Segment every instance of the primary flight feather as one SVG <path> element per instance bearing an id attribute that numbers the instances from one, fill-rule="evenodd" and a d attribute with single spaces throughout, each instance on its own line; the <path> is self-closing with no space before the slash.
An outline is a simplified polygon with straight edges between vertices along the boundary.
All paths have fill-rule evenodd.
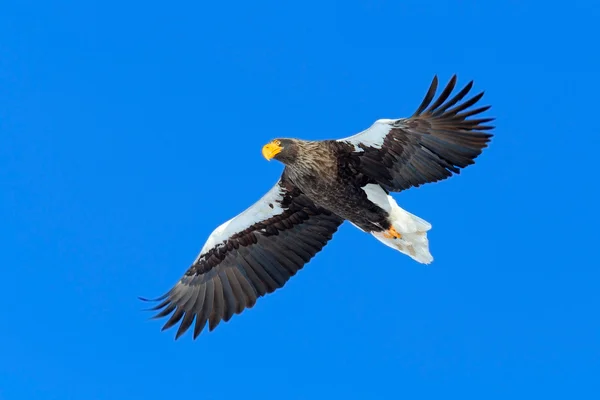
<path id="1" fill-rule="evenodd" d="M 410 118 L 380 119 L 364 131 L 350 137 L 336 140 L 306 141 L 289 138 L 275 139 L 264 146 L 262 152 L 265 158 L 278 160 L 286 166 L 276 185 L 250 208 L 215 229 L 211 234 L 194 262 L 172 289 L 154 301 L 160 303 L 151 309 L 158 312 L 154 318 L 168 317 L 163 330 L 179 324 L 176 335 L 177 339 L 192 326 L 194 339 L 207 327 L 211 331 L 222 321 L 227 321 L 234 315 L 254 306 L 258 298 L 279 289 L 325 246 L 345 219 L 360 229 L 371 234 L 382 243 L 407 255 L 418 262 L 428 264 L 432 261 L 426 232 L 432 228 L 428 222 L 400 208 L 390 194 L 447 178 L 474 162 L 489 142 L 492 118 L 478 118 L 489 106 L 473 108 L 483 95 L 483 92 L 463 101 L 472 88 L 473 81 L 451 97 L 457 81 L 454 75 L 436 100 L 438 78 L 434 78 L 423 101 Z"/>

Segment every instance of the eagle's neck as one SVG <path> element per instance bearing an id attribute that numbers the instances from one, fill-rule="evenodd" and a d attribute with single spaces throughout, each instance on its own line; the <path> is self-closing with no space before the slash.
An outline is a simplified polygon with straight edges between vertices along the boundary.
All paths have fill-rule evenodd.
<path id="1" fill-rule="evenodd" d="M 296 144 L 298 150 L 295 158 L 293 162 L 288 164 L 288 172 L 293 181 L 305 192 L 311 187 L 315 188 L 325 184 L 336 177 L 337 173 L 337 164 L 334 156 L 328 146 L 323 142 L 316 142 L 300 141 Z"/>
<path id="2" fill-rule="evenodd" d="M 324 171 L 330 172 L 329 170 L 335 165 L 335 161 L 329 149 L 323 142 L 315 141 L 304 141 L 299 143 L 299 150 L 293 166 L 307 173 L 316 171 L 320 173 Z"/>

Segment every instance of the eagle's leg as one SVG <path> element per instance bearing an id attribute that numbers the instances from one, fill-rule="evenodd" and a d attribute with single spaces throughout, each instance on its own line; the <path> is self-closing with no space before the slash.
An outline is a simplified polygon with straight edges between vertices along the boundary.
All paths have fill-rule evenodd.
<path id="1" fill-rule="evenodd" d="M 388 239 L 398 239 L 402 238 L 402 235 L 396 231 L 396 230 L 392 225 L 388 230 L 383 233 L 383 236 Z"/>

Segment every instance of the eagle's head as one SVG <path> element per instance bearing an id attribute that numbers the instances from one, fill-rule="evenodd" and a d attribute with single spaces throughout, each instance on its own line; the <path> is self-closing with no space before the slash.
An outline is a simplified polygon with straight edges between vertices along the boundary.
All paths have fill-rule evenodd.
<path id="1" fill-rule="evenodd" d="M 298 140 L 282 138 L 278 139 L 275 139 L 263 146 L 262 151 L 263 156 L 268 160 L 275 159 L 287 165 L 295 161 L 297 157 L 299 148 L 298 147 Z"/>

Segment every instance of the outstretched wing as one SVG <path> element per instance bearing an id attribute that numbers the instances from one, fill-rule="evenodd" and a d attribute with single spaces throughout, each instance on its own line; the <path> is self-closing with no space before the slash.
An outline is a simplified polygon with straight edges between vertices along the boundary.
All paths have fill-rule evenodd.
<path id="1" fill-rule="evenodd" d="M 471 109 L 483 96 L 482 92 L 461 103 L 473 86 L 472 80 L 460 91 L 448 100 L 456 84 L 456 76 L 453 76 L 445 88 L 433 103 L 438 84 L 438 80 L 436 76 L 420 106 L 410 118 L 377 120 L 370 128 L 356 135 L 336 141 L 340 144 L 345 145 L 355 159 L 356 172 L 369 176 L 390 191 L 399 191 L 448 178 L 454 173 L 460 173 L 460 169 L 472 164 L 493 135 L 485 132 L 494 128 L 486 124 L 495 118 L 469 119 L 489 109 L 490 105 Z"/>
<path id="2" fill-rule="evenodd" d="M 159 311 L 153 318 L 161 318 L 172 314 L 163 327 L 167 329 L 181 321 L 176 334 L 176 339 L 187 331 L 195 320 L 193 339 L 201 333 L 208 322 L 210 332 L 222 321 L 227 321 L 234 315 L 254 306 L 258 298 L 281 287 L 317 253 L 326 245 L 341 224 L 343 219 L 323 208 L 317 206 L 287 179 L 284 172 L 280 180 L 265 196 L 245 211 L 219 227 L 211 234 L 196 260 L 174 287 L 156 300 L 161 302 L 151 310 Z"/>

